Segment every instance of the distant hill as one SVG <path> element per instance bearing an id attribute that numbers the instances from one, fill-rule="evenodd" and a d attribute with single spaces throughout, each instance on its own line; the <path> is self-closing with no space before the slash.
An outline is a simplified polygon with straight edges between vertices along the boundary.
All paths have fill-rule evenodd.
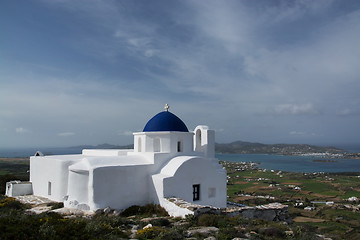
<path id="1" fill-rule="evenodd" d="M 329 146 L 330 147 L 323 147 L 305 144 L 268 144 L 256 143 L 241 141 L 237 141 L 230 143 L 215 143 L 215 151 L 218 153 L 227 153 L 250 154 L 277 154 L 290 155 L 298 153 L 324 153 L 326 152 L 334 154 L 339 153 L 345 153 L 346 151 L 341 149 Z M 86 145 L 76 146 L 72 148 L 93 149 L 133 149 L 134 145 L 132 144 L 121 146 L 104 143 L 95 146 L 91 145 Z"/>
<path id="2" fill-rule="evenodd" d="M 105 143 L 104 144 L 100 144 L 95 146 L 91 145 L 82 145 L 70 147 L 72 148 L 89 149 L 133 149 L 134 145 L 132 144 L 122 146 L 118 145 L 114 145 Z"/>
<path id="3" fill-rule="evenodd" d="M 305 144 L 268 144 L 256 143 L 240 141 L 236 141 L 231 143 L 226 144 L 222 144 L 216 143 L 215 148 L 216 153 L 230 153 L 253 154 L 257 153 L 264 154 L 282 154 L 287 155 L 297 153 L 322 153 L 326 152 L 331 153 L 343 153 L 347 151 L 341 149 L 329 146 L 330 147 L 322 147 Z"/>

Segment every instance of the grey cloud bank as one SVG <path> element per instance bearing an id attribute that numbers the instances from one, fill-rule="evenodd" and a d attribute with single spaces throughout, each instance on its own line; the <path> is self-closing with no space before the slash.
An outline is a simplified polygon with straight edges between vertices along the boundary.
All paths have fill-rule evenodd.
<path id="1" fill-rule="evenodd" d="M 184 120 L 191 130 L 199 121 L 217 130 L 217 142 L 229 142 L 237 140 L 277 143 L 341 144 L 360 143 L 360 78 L 360 1 L 161 1 L 149 2 L 137 1 L 103 1 L 33 0 L 29 1 L 7 1 L 2 4 L 0 15 L 1 36 L 0 127 L 0 147 L 45 146 L 67 146 L 71 145 L 109 143 L 122 145 L 132 142 L 131 132 L 141 130 L 149 119 L 163 109 L 165 102 L 171 106 L 170 110 Z"/>

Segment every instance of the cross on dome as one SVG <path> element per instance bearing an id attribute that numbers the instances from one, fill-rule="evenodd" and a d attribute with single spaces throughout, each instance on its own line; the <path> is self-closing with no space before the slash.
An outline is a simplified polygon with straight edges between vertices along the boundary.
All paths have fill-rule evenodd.
<path id="1" fill-rule="evenodd" d="M 168 104 L 165 104 L 165 108 L 164 106 L 165 111 L 167 111 L 168 113 L 169 108 L 170 108 Z"/>

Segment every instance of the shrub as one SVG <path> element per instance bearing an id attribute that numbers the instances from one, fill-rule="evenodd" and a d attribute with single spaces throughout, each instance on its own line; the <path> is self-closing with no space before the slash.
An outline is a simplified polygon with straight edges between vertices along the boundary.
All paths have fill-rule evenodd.
<path id="1" fill-rule="evenodd" d="M 151 227 L 150 227 L 140 230 L 138 230 L 136 238 L 137 237 L 139 239 L 153 239 L 157 237 L 158 235 L 163 234 L 167 231 L 166 230 L 162 228 L 155 226 Z"/>
<path id="2" fill-rule="evenodd" d="M 38 221 L 30 221 L 34 219 L 30 220 L 31 216 L 27 216 L 27 218 L 23 220 L 18 215 L 17 217 L 11 216 L 1 216 L 0 219 L 0 239 L 35 239 L 35 237 L 39 228 L 40 224 Z"/>
<path id="3" fill-rule="evenodd" d="M 197 224 L 197 219 L 194 215 L 190 214 L 186 215 L 185 218 L 186 222 L 188 222 L 190 226 L 193 226 Z"/>
<path id="4" fill-rule="evenodd" d="M 39 231 L 41 228 L 43 235 L 50 235 L 55 234 L 56 238 L 52 239 L 88 239 L 89 235 L 86 233 L 85 228 L 87 224 L 87 220 L 82 218 L 78 218 L 72 219 L 64 218 L 59 214 L 52 212 L 46 212 L 48 213 L 43 213 L 36 216 L 41 224 Z"/>
<path id="5" fill-rule="evenodd" d="M 276 227 L 269 227 L 265 228 L 260 228 L 259 230 L 259 234 L 260 234 L 266 237 L 270 237 L 281 238 L 285 237 L 285 232 L 280 229 Z"/>
<path id="6" fill-rule="evenodd" d="M 312 226 L 308 224 L 302 223 L 301 223 L 294 226 L 293 231 L 295 235 L 295 237 L 299 238 L 300 237 L 308 234 L 309 233 L 313 233 L 311 234 L 315 235 L 316 231 L 317 230 L 315 226 Z"/>
<path id="7" fill-rule="evenodd" d="M 237 219 L 238 218 L 219 215 L 207 214 L 203 214 L 198 217 L 197 224 L 200 226 L 212 226 L 220 228 L 225 228 L 231 226 L 235 226 L 237 223 Z"/>
<path id="8" fill-rule="evenodd" d="M 127 225 L 131 222 L 126 219 L 121 217 L 113 216 L 96 215 L 93 219 L 88 222 L 85 228 L 85 230 L 92 238 L 97 239 L 102 238 L 100 237 L 110 238 L 111 236 L 115 236 L 125 238 L 127 238 L 126 229 Z"/>
<path id="9" fill-rule="evenodd" d="M 216 239 L 221 240 L 230 240 L 235 238 L 246 237 L 243 233 L 238 231 L 238 230 L 233 227 L 229 227 L 227 228 L 220 228 L 219 232 L 217 234 Z"/>
<path id="10" fill-rule="evenodd" d="M 184 239 L 184 229 L 175 227 L 170 229 L 169 230 L 160 232 L 158 236 L 154 239 L 167 239 L 176 240 L 180 240 Z"/>
<path id="11" fill-rule="evenodd" d="M 219 217 L 218 215 L 207 214 L 203 214 L 198 217 L 197 224 L 201 226 L 213 226 L 218 227 L 218 223 Z"/>
<path id="12" fill-rule="evenodd" d="M 166 210 L 159 205 L 153 204 L 148 204 L 144 206 L 142 206 L 134 205 L 124 210 L 121 214 L 121 216 L 125 216 L 126 217 L 134 215 L 148 216 L 150 217 L 154 215 L 159 216 L 169 216 Z"/>
<path id="13" fill-rule="evenodd" d="M 0 210 L 1 212 L 8 211 L 11 209 L 18 210 L 22 210 L 27 208 L 27 205 L 21 203 L 14 198 L 10 197 L 1 196 L 0 199 Z"/>
<path id="14" fill-rule="evenodd" d="M 51 210 L 62 208 L 64 207 L 64 203 L 62 202 L 50 202 L 52 203 L 48 203 L 47 206 L 51 206 Z"/>
<path id="15" fill-rule="evenodd" d="M 155 215 L 158 216 L 169 216 L 167 212 L 164 208 L 157 204 L 148 204 L 144 206 L 143 205 L 142 210 L 144 215 L 151 216 Z"/>
<path id="16" fill-rule="evenodd" d="M 140 214 L 141 212 L 141 206 L 136 205 L 132 205 L 134 206 L 131 206 L 123 211 L 122 213 L 121 211 L 121 215 L 126 217 Z"/>
<path id="17" fill-rule="evenodd" d="M 149 222 L 154 226 L 169 226 L 171 223 L 168 219 L 164 218 L 155 218 L 157 219 L 153 219 Z"/>
<path id="18" fill-rule="evenodd" d="M 49 223 L 44 223 L 46 224 L 41 225 L 39 229 L 39 233 L 42 238 L 45 239 L 56 239 L 56 232 L 54 226 L 47 224 Z"/>

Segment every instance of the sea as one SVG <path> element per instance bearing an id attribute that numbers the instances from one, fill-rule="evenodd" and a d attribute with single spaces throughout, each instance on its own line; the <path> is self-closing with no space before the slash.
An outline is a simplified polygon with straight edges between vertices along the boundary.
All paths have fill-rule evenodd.
<path id="1" fill-rule="evenodd" d="M 330 159 L 311 156 L 299 156 L 264 154 L 216 154 L 216 157 L 220 160 L 234 162 L 255 162 L 259 163 L 259 168 L 271 170 L 277 170 L 293 172 L 302 172 L 306 173 L 323 172 L 360 172 L 360 159 Z M 37 151 L 41 151 L 45 155 L 81 154 L 82 148 L 80 147 L 65 147 L 63 148 L 56 147 L 52 148 L 26 148 L 0 149 L 0 157 L 26 157 L 33 156 Z"/>
<path id="2" fill-rule="evenodd" d="M 255 162 L 259 163 L 258 167 L 262 169 L 275 170 L 294 172 L 314 173 L 315 172 L 360 172 L 360 159 L 333 159 L 319 157 L 309 156 L 278 155 L 268 154 L 216 154 L 216 157 L 220 160 L 234 162 Z"/>

